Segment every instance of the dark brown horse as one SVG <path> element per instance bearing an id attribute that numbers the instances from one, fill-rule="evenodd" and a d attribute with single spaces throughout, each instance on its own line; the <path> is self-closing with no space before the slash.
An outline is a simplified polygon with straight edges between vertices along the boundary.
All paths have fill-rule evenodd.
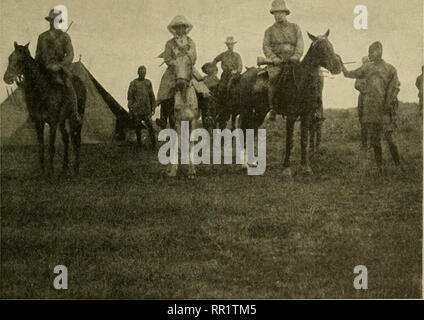
<path id="1" fill-rule="evenodd" d="M 335 53 L 332 45 L 328 39 L 330 30 L 322 36 L 314 36 L 308 33 L 312 43 L 304 59 L 297 65 L 290 65 L 283 68 L 276 101 L 277 112 L 286 118 L 286 144 L 283 175 L 291 177 L 290 158 L 293 142 L 293 136 L 295 121 L 300 118 L 301 125 L 301 164 L 304 172 L 309 174 L 313 173 L 309 164 L 309 159 L 307 147 L 310 124 L 313 115 L 318 107 L 319 98 L 322 94 L 322 88 L 319 70 L 322 66 L 333 74 L 339 74 L 341 70 L 340 61 Z M 268 77 L 267 73 L 257 68 L 249 68 L 242 76 L 240 82 L 240 88 L 242 100 L 241 129 L 257 129 L 264 121 L 265 117 L 269 111 L 269 107 L 267 95 Z"/>
<path id="2" fill-rule="evenodd" d="M 64 146 L 63 170 L 66 172 L 68 168 L 69 158 L 69 135 L 71 139 L 75 156 L 74 165 L 74 172 L 78 175 L 80 158 L 81 133 L 82 125 L 71 120 L 71 108 L 65 107 L 69 102 L 66 91 L 42 65 L 32 58 L 28 48 L 29 43 L 24 46 L 18 45 L 15 41 L 14 45 L 15 49 L 9 57 L 8 67 L 3 78 L 6 83 L 10 85 L 19 78 L 23 76 L 23 81 L 22 85 L 25 93 L 25 100 L 28 110 L 30 118 L 34 124 L 36 129 L 39 148 L 39 159 L 42 172 L 44 172 L 44 127 L 46 123 L 50 126 L 49 147 L 49 161 L 48 165 L 49 173 L 53 173 L 53 164 L 55 149 L 56 132 L 58 126 L 61 132 Z M 84 113 L 86 97 L 86 90 L 82 81 L 77 77 L 73 77 L 73 82 L 75 90 L 77 94 L 78 107 L 78 111 L 82 119 Z M 66 124 L 67 119 L 69 122 L 70 131 L 69 133 Z"/>

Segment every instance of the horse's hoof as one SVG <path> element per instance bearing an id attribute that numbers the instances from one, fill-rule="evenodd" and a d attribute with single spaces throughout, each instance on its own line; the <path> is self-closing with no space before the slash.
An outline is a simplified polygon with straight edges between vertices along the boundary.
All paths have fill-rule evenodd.
<path id="1" fill-rule="evenodd" d="M 271 110 L 267 115 L 266 114 L 265 121 L 270 121 L 274 122 L 276 119 L 276 115 L 275 111 Z"/>
<path id="2" fill-rule="evenodd" d="M 282 173 L 283 175 L 283 177 L 288 178 L 292 178 L 293 176 L 292 171 L 290 167 L 286 168 L 285 168 Z"/>
<path id="3" fill-rule="evenodd" d="M 258 161 L 253 162 L 255 163 L 248 163 L 248 167 L 255 168 L 259 167 L 258 166 Z"/>
<path id="4" fill-rule="evenodd" d="M 170 177 L 176 177 L 177 175 L 177 170 L 172 168 L 168 171 L 167 175 Z"/>
<path id="5" fill-rule="evenodd" d="M 310 166 L 309 165 L 307 166 L 302 167 L 302 174 L 305 175 L 309 176 L 313 175 L 313 172 Z"/>
<path id="6" fill-rule="evenodd" d="M 189 174 L 188 177 L 189 180 L 194 180 L 195 178 L 195 174 Z"/>

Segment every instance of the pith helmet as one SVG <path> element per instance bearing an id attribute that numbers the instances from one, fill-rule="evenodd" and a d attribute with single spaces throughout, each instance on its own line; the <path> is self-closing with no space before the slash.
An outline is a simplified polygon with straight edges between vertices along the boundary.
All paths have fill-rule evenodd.
<path id="1" fill-rule="evenodd" d="M 60 16 L 62 12 L 59 10 L 51 9 L 48 16 L 45 17 L 45 20 L 50 21 L 54 20 L 56 17 Z"/>
<path id="2" fill-rule="evenodd" d="M 183 25 L 187 27 L 186 32 L 187 34 L 192 30 L 193 26 L 184 16 L 180 15 L 177 16 L 176 15 L 168 26 L 168 30 L 174 35 L 175 35 L 175 29 L 173 29 L 177 26 L 179 26 Z"/>
<path id="3" fill-rule="evenodd" d="M 287 13 L 288 16 L 291 13 L 286 4 L 284 0 L 274 0 L 272 4 L 272 6 L 270 12 L 272 14 L 277 11 L 282 11 Z"/>
<path id="4" fill-rule="evenodd" d="M 235 40 L 233 36 L 229 36 L 229 38 L 228 36 L 225 42 L 225 44 L 235 44 L 238 42 L 236 41 Z"/>

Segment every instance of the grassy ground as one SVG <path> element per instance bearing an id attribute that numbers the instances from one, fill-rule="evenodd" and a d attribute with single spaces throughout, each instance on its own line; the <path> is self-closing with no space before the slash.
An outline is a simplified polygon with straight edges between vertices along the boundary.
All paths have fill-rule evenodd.
<path id="1" fill-rule="evenodd" d="M 84 145 L 80 178 L 36 178 L 36 148 L 3 148 L 1 179 L 1 298 L 345 298 L 421 298 L 422 202 L 422 129 L 413 106 L 404 106 L 401 112 L 398 139 L 406 170 L 404 175 L 394 172 L 386 147 L 387 177 L 378 177 L 374 172 L 372 151 L 365 157 L 359 157 L 359 132 L 355 111 L 327 111 L 322 152 L 313 159 L 314 176 L 310 178 L 296 177 L 293 182 L 282 178 L 283 121 L 267 125 L 267 169 L 264 176 L 248 176 L 236 165 L 201 166 L 194 181 L 183 178 L 172 179 L 165 177 L 165 168 L 158 163 L 156 154 L 151 151 L 139 151 L 132 145 Z M 67 266 L 69 274 L 69 290 L 56 291 L 53 287 L 53 267 L 60 264 Z M 356 291 L 353 286 L 355 265 L 366 265 L 369 273 L 368 291 Z M 299 162 L 299 139 L 297 135 L 293 161 Z"/>

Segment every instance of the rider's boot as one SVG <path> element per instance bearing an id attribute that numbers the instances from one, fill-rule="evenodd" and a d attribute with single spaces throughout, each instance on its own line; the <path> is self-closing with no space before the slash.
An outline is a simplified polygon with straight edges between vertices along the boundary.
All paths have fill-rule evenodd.
<path id="1" fill-rule="evenodd" d="M 71 110 L 73 120 L 79 124 L 81 123 L 81 118 L 78 112 L 78 107 L 77 96 L 71 80 L 72 79 L 69 78 L 65 79 L 65 85 L 68 97 Z"/>
<path id="2" fill-rule="evenodd" d="M 275 91 L 274 86 L 270 85 L 268 89 L 268 100 L 270 108 L 269 117 L 267 118 L 271 121 L 275 121 L 276 119 L 276 114 L 274 105 L 274 101 Z"/>

